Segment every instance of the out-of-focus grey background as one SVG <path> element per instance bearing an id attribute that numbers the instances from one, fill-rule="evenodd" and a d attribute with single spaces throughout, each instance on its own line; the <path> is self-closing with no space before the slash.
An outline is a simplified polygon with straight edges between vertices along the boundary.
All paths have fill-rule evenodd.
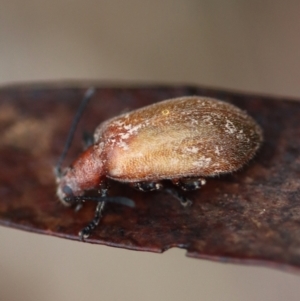
<path id="1" fill-rule="evenodd" d="M 72 79 L 92 79 L 118 82 L 149 83 L 186 83 L 300 98 L 300 1 L 248 1 L 184 0 L 148 1 L 54 0 L 50 1 L 32 0 L 2 0 L 0 12 L 0 84 L 29 81 Z M 300 300 L 300 277 L 286 272 L 265 268 L 216 263 L 186 258 L 184 250 L 172 249 L 162 255 L 123 250 L 74 242 L 0 227 L 0 300 L 56 300 L 124 300 L 241 300 L 245 301 L 262 300 Z"/>

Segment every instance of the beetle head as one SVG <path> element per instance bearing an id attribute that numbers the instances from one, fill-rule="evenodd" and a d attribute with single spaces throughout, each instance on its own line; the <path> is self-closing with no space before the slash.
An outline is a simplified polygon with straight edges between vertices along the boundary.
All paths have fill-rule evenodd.
<path id="1" fill-rule="evenodd" d="M 65 199 L 68 198 L 83 196 L 85 192 L 90 190 L 99 189 L 101 183 L 105 177 L 103 162 L 101 155 L 102 149 L 96 148 L 98 147 L 91 146 L 78 157 L 69 168 L 66 168 L 62 170 L 58 167 L 55 171 L 57 186 L 57 195 L 61 202 L 65 205 L 69 206 L 76 203 L 75 198 L 70 201 Z"/>
<path id="2" fill-rule="evenodd" d="M 65 206 L 69 206 L 73 205 L 76 201 L 67 201 L 66 198 L 71 198 L 76 196 L 80 196 L 82 194 L 80 188 L 79 190 L 74 176 L 71 168 L 67 168 L 62 171 L 57 169 L 55 170 L 57 186 L 57 190 L 56 193 L 59 199 Z"/>

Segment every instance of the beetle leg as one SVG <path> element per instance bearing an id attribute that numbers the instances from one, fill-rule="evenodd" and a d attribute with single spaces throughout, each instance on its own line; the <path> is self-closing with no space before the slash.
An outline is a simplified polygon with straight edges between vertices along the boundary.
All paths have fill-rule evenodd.
<path id="1" fill-rule="evenodd" d="M 96 228 L 99 223 L 103 213 L 106 203 L 105 201 L 99 201 L 97 204 L 95 211 L 93 220 L 84 228 L 79 232 L 79 236 L 81 241 L 85 240 L 84 239 L 89 237 L 92 231 Z M 108 187 L 106 182 L 102 182 L 100 185 L 99 194 L 101 194 L 101 197 L 106 197 L 107 195 Z"/>
<path id="2" fill-rule="evenodd" d="M 137 182 L 135 183 L 131 183 L 130 185 L 137 190 L 145 192 L 153 191 L 157 190 L 161 190 L 163 187 L 162 183 L 160 182 Z"/>
<path id="3" fill-rule="evenodd" d="M 185 191 L 191 191 L 199 189 L 206 183 L 206 180 L 202 178 L 182 178 L 180 179 L 174 179 L 173 178 L 172 183 L 181 189 Z M 192 202 L 179 192 L 177 190 L 173 189 L 166 189 L 166 191 L 175 197 L 180 201 L 181 205 L 185 207 L 189 206 L 193 203 Z"/>
<path id="4" fill-rule="evenodd" d="M 182 178 L 180 179 L 176 179 L 172 180 L 173 184 L 185 191 L 191 191 L 199 189 L 204 185 L 206 184 L 206 180 L 203 178 Z"/>
<path id="5" fill-rule="evenodd" d="M 176 189 L 168 188 L 164 188 L 162 183 L 160 182 L 137 182 L 135 183 L 131 183 L 130 185 L 134 188 L 140 191 L 146 192 L 160 190 L 164 189 L 163 190 L 170 194 L 178 200 L 179 200 L 182 206 L 186 207 L 191 205 L 193 203 L 192 202 L 178 191 Z"/>
<path id="6" fill-rule="evenodd" d="M 97 203 L 97 204 L 94 217 L 92 221 L 83 229 L 79 232 L 80 240 L 82 241 L 86 238 L 88 238 L 92 231 L 96 228 L 99 223 L 102 216 L 103 211 L 105 207 L 106 202 L 102 201 L 101 203 L 101 201 Z"/>
<path id="7" fill-rule="evenodd" d="M 182 194 L 177 190 L 173 188 L 168 188 L 164 190 L 167 192 L 178 200 L 179 200 L 180 204 L 184 207 L 187 207 L 192 205 L 192 201 L 190 200 Z"/>

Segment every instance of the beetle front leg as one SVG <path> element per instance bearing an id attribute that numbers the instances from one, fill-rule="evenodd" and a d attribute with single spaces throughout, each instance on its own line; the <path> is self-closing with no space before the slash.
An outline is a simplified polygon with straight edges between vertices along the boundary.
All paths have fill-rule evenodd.
<path id="1" fill-rule="evenodd" d="M 105 201 L 101 201 L 101 197 L 98 202 L 95 211 L 93 220 L 90 221 L 88 225 L 79 232 L 79 236 L 81 241 L 85 240 L 84 239 L 89 237 L 92 232 L 98 225 L 102 217 L 103 213 L 106 203 Z M 102 182 L 99 187 L 99 191 L 98 191 L 102 198 L 103 198 L 107 197 L 108 187 L 108 186 L 107 182 Z"/>
<path id="2" fill-rule="evenodd" d="M 92 232 L 98 225 L 102 216 L 103 211 L 105 207 L 106 202 L 102 201 L 101 201 L 97 203 L 97 204 L 94 217 L 92 221 L 84 228 L 79 232 L 80 240 L 83 241 L 84 239 L 89 237 Z"/>

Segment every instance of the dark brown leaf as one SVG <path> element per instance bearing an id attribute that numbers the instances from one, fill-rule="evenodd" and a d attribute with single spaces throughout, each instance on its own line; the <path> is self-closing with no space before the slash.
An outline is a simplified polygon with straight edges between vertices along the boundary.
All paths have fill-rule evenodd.
<path id="1" fill-rule="evenodd" d="M 284 99 L 240 94 L 194 87 L 163 87 L 153 86 L 134 88 L 114 88 L 99 86 L 81 122 L 65 165 L 69 164 L 82 151 L 82 132 L 86 130 L 91 132 L 101 122 L 112 116 L 168 98 L 186 95 L 206 95 L 228 101 L 248 111 L 263 128 L 265 141 L 257 156 L 242 170 L 231 175 L 210 179 L 201 191 L 186 194 L 194 202 L 190 208 L 184 208 L 173 198 L 164 192 L 146 193 L 134 191 L 126 185 L 115 182 L 111 184 L 111 194 L 125 196 L 136 201 L 136 209 L 128 208 L 114 204 L 108 204 L 102 222 L 87 241 L 112 246 L 136 250 L 160 252 L 172 247 L 186 248 L 188 256 L 223 261 L 261 264 L 300 269 L 300 103 Z M 33 86 L 6 86 L 0 90 L 0 225 L 77 240 L 79 231 L 93 218 L 94 204 L 86 204 L 81 211 L 77 212 L 60 204 L 55 194 L 56 187 L 53 168 L 62 150 L 73 116 L 86 89 L 61 85 Z"/>

